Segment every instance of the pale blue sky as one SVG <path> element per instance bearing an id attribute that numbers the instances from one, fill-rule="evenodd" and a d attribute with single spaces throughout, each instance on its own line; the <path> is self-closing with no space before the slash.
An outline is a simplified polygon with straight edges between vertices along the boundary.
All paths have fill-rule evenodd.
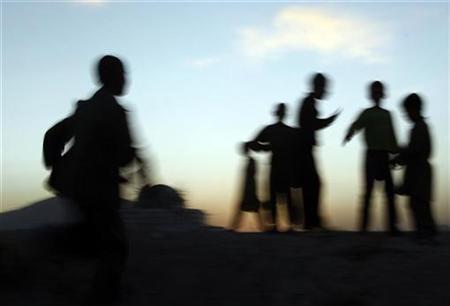
<path id="1" fill-rule="evenodd" d="M 325 189 L 324 210 L 332 225 L 341 228 L 354 228 L 360 193 L 359 176 L 363 147 L 357 139 L 345 147 L 340 146 L 344 131 L 361 109 L 367 106 L 366 89 L 368 82 L 378 79 L 386 83 L 388 96 L 384 105 L 393 112 L 400 141 L 406 141 L 409 128 L 399 108 L 400 101 L 408 93 L 416 91 L 422 94 L 427 104 L 425 112 L 434 132 L 436 176 L 436 214 L 440 222 L 448 222 L 448 95 L 448 50 L 449 14 L 447 3 L 343 3 L 328 4 L 282 3 L 3 3 L 2 28 L 3 47 L 2 138 L 2 160 L 3 172 L 2 211 L 12 209 L 49 196 L 42 185 L 47 174 L 41 163 L 42 137 L 48 127 L 71 112 L 76 101 L 90 96 L 96 87 L 92 69 L 97 58 L 107 52 L 120 56 L 127 65 L 130 84 L 128 94 L 120 100 L 131 112 L 132 125 L 153 163 L 156 181 L 185 190 L 189 206 L 207 210 L 212 223 L 223 225 L 237 196 L 242 161 L 236 151 L 236 144 L 253 136 L 262 125 L 270 123 L 273 103 L 282 101 L 288 103 L 290 112 L 289 123 L 295 118 L 299 99 L 308 91 L 307 82 L 312 72 L 322 71 L 331 77 L 330 96 L 319 106 L 324 116 L 339 108 L 344 110 L 337 123 L 319 135 L 322 143 L 319 152 Z M 381 212 L 380 193 L 376 193 L 374 209 Z M 401 200 L 401 211 L 407 211 Z"/>

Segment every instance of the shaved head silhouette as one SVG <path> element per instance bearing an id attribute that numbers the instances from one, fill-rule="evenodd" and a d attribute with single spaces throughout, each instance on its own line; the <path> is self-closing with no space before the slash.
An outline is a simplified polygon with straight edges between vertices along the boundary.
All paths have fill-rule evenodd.
<path id="1" fill-rule="evenodd" d="M 110 55 L 106 55 L 101 58 L 98 63 L 97 69 L 98 77 L 99 81 L 103 84 L 103 87 L 107 89 L 114 95 L 122 95 L 124 90 L 125 82 L 125 73 L 124 66 L 121 60 L 114 56 Z"/>

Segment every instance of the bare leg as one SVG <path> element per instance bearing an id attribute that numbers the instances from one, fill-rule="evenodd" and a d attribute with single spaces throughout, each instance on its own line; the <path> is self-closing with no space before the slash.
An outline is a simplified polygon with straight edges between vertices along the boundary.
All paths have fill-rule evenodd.
<path id="1" fill-rule="evenodd" d="M 239 209 L 238 208 L 234 214 L 234 215 L 230 224 L 230 229 L 233 230 L 237 230 L 239 227 L 241 219 L 242 211 Z"/>
<path id="2" fill-rule="evenodd" d="M 296 226 L 298 226 L 303 223 L 303 201 L 302 197 L 301 190 L 300 188 L 290 188 L 291 200 L 289 208 L 289 216 L 291 224 L 291 227 Z"/>
<path id="3" fill-rule="evenodd" d="M 374 169 L 374 165 L 371 160 L 371 157 L 367 151 L 366 155 L 365 166 L 364 178 L 365 176 L 365 189 L 363 199 L 360 225 L 359 228 L 361 232 L 366 232 L 368 228 L 369 222 L 369 214 L 371 198 L 375 177 L 374 173 L 377 171 Z"/>
<path id="4" fill-rule="evenodd" d="M 262 215 L 259 210 L 255 214 L 255 218 L 257 225 L 258 229 L 262 232 L 266 231 L 265 230 L 265 226 L 263 220 Z"/>
<path id="5" fill-rule="evenodd" d="M 385 181 L 385 192 L 387 200 L 387 204 L 388 224 L 388 230 L 392 233 L 394 233 L 398 231 L 397 226 L 397 216 L 395 204 L 395 196 L 393 183 L 390 171 L 388 169 L 388 174 Z"/>

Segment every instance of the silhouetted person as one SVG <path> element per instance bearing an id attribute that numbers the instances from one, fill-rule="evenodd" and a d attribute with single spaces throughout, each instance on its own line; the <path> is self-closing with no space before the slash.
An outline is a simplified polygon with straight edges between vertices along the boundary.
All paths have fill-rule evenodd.
<path id="1" fill-rule="evenodd" d="M 398 148 L 390 112 L 381 107 L 382 100 L 385 96 L 383 83 L 374 80 L 369 87 L 369 96 L 374 106 L 364 110 L 353 123 L 350 127 L 344 139 L 344 143 L 350 141 L 354 134 L 360 130 L 364 130 L 366 148 L 364 174 L 365 182 L 365 189 L 363 199 L 362 215 L 359 227 L 361 232 L 367 231 L 369 220 L 369 214 L 372 192 L 375 180 L 384 181 L 385 192 L 386 196 L 388 221 L 388 230 L 394 235 L 397 231 L 397 224 L 394 187 L 389 162 L 389 154 L 397 152 Z"/>
<path id="2" fill-rule="evenodd" d="M 256 182 L 255 178 L 257 170 L 255 161 L 250 154 L 249 143 L 243 143 L 241 150 L 242 154 L 247 158 L 242 189 L 242 197 L 238 208 L 233 216 L 231 223 L 231 230 L 238 230 L 241 220 L 242 212 L 249 212 L 254 213 L 258 227 L 262 232 L 264 229 L 259 210 L 260 208 L 260 202 L 257 195 Z"/>
<path id="3" fill-rule="evenodd" d="M 276 230 L 277 214 L 277 202 L 280 201 L 287 206 L 289 213 L 291 225 L 297 224 L 300 215 L 297 208 L 293 205 L 291 197 L 291 191 L 293 172 L 292 174 L 293 162 L 293 143 L 295 139 L 296 133 L 295 129 L 283 123 L 286 113 L 286 105 L 283 103 L 278 104 L 274 114 L 277 119 L 276 123 L 266 126 L 257 136 L 251 144 L 251 149 L 271 151 L 271 164 L 269 185 L 270 191 L 270 199 L 269 204 L 272 215 L 273 222 L 275 226 L 274 230 Z"/>
<path id="4" fill-rule="evenodd" d="M 436 234 L 436 227 L 433 219 L 431 207 L 432 193 L 432 168 L 428 160 L 429 160 L 432 150 L 432 145 L 428 126 L 422 115 L 423 102 L 419 95 L 414 93 L 407 96 L 403 102 L 403 106 L 408 118 L 413 124 L 409 139 L 409 143 L 406 147 L 401 149 L 399 154 L 393 159 L 392 163 L 406 166 L 403 185 L 398 191 L 398 193 L 409 196 L 409 202 L 417 233 L 418 238 L 430 238 Z"/>
<path id="5" fill-rule="evenodd" d="M 313 77 L 311 81 L 312 91 L 303 99 L 298 115 L 298 125 L 301 129 L 301 138 L 297 140 L 301 143 L 301 149 L 300 156 L 296 156 L 300 161 L 302 174 L 305 223 L 304 229 L 321 228 L 322 224 L 319 212 L 321 181 L 320 176 L 318 172 L 314 155 L 314 149 L 317 144 L 316 135 L 316 131 L 328 127 L 338 117 L 337 113 L 325 119 L 318 118 L 318 112 L 316 108 L 317 100 L 324 98 L 326 91 L 327 80 L 323 74 L 317 73 Z"/>
<path id="6" fill-rule="evenodd" d="M 92 295 L 93 300 L 102 300 L 111 298 L 118 293 L 121 277 L 127 254 L 127 244 L 123 225 L 118 212 L 120 204 L 119 191 L 119 183 L 122 179 L 119 175 L 119 169 L 133 160 L 136 156 L 128 127 L 126 111 L 117 103 L 116 96 L 122 95 L 126 81 L 124 67 L 121 61 L 116 57 L 108 55 L 100 59 L 98 66 L 98 75 L 101 87 L 88 101 L 79 101 L 76 110 L 73 115 L 58 123 L 47 132 L 44 141 L 44 154 L 46 165 L 53 168 L 49 183 L 60 195 L 68 197 L 76 201 L 81 208 L 86 218 L 98 249 L 98 259 Z M 65 144 L 73 137 L 73 145 L 67 153 L 61 156 Z M 49 153 L 48 147 L 56 153 Z"/>

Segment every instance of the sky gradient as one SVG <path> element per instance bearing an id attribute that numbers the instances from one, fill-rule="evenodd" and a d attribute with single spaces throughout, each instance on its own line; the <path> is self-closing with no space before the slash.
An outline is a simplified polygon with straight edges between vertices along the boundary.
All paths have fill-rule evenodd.
<path id="1" fill-rule="evenodd" d="M 324 117 L 340 108 L 344 110 L 334 125 L 319 134 L 320 146 L 317 151 L 324 186 L 323 211 L 330 225 L 342 229 L 355 229 L 362 187 L 359 182 L 364 147 L 360 135 L 343 148 L 342 139 L 347 128 L 363 108 L 368 107 L 367 84 L 378 79 L 386 84 L 387 96 L 384 107 L 392 111 L 399 142 L 406 143 L 410 127 L 400 109 L 400 102 L 409 93 L 418 91 L 425 99 L 425 114 L 434 136 L 435 195 L 434 208 L 438 223 L 449 224 L 448 177 L 449 61 L 449 3 L 275 3 L 117 3 L 97 1 L 57 3 L 2 3 L 2 178 L 1 211 L 19 208 L 51 195 L 42 186 L 48 172 L 44 169 L 41 156 L 43 135 L 50 126 L 72 112 L 76 101 L 91 96 L 97 85 L 93 70 L 96 61 L 102 54 L 113 54 L 122 58 L 126 64 L 129 81 L 128 94 L 119 100 L 130 112 L 131 127 L 150 161 L 155 182 L 171 185 L 184 191 L 189 206 L 205 210 L 212 224 L 225 225 L 229 214 L 238 197 L 243 161 L 237 150 L 238 143 L 252 138 L 263 125 L 272 123 L 272 109 L 276 102 L 288 103 L 288 123 L 294 124 L 300 100 L 308 91 L 308 82 L 312 73 L 319 71 L 330 76 L 330 95 L 318 106 Z M 382 229 L 382 192 L 379 188 L 374 195 L 374 228 Z M 401 197 L 398 204 L 403 226 L 409 218 L 405 201 Z M 258 158 L 261 174 L 268 169 L 267 157 Z M 400 171 L 394 176 L 400 180 Z"/>

